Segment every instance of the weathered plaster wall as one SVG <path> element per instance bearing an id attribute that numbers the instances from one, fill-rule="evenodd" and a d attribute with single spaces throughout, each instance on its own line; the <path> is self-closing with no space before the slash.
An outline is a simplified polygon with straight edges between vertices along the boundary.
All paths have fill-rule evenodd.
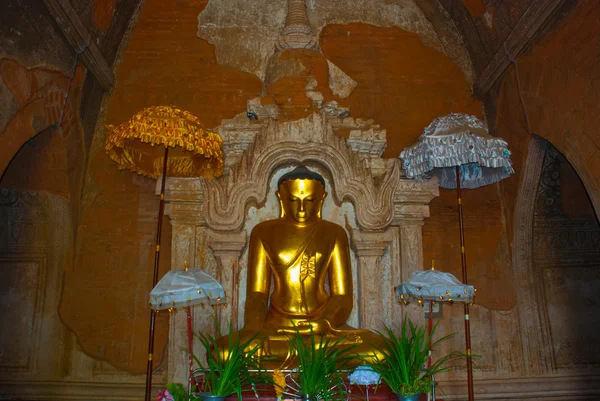
<path id="1" fill-rule="evenodd" d="M 140 373 L 145 371 L 147 356 L 147 343 L 150 313 L 148 309 L 149 292 L 152 286 L 152 277 L 154 258 L 154 243 L 158 210 L 158 200 L 153 191 L 155 181 L 116 170 L 110 164 L 103 173 L 95 175 L 94 180 L 107 181 L 94 187 L 97 191 L 83 212 L 77 236 L 76 256 L 72 269 L 65 270 L 64 287 L 60 310 L 64 323 L 76 333 L 82 350 L 92 357 L 109 362 L 120 369 Z M 160 365 L 168 330 L 168 320 L 166 314 L 159 314 L 156 324 L 155 366 Z M 165 218 L 162 235 L 165 246 L 161 248 L 160 277 L 168 270 L 170 257 L 170 226 Z"/>
<path id="2" fill-rule="evenodd" d="M 321 47 L 325 57 L 356 81 L 357 86 L 348 98 L 339 100 L 340 104 L 350 108 L 350 112 L 353 117 L 372 119 L 386 129 L 389 142 L 383 157 L 397 157 L 403 148 L 415 142 L 424 129 L 435 117 L 455 111 L 459 111 L 477 115 L 481 117 L 482 109 L 479 102 L 472 97 L 469 85 L 462 71 L 443 53 L 423 43 L 421 36 L 395 27 L 382 28 L 371 25 L 355 23 L 346 25 L 329 24 L 321 32 Z"/>
<path id="3" fill-rule="evenodd" d="M 247 7 L 247 3 L 242 0 L 209 1 L 205 9 L 198 17 L 198 36 L 215 45 L 218 64 L 228 65 L 254 74 L 263 79 L 268 61 L 272 54 L 279 33 L 285 22 L 287 5 L 287 0 L 256 0 L 251 8 Z M 360 23 L 383 27 L 397 27 L 409 32 L 416 33 L 426 45 L 444 53 L 454 61 L 468 78 L 472 80 L 472 71 L 468 55 L 458 37 L 439 38 L 429 22 L 413 0 L 387 0 L 382 2 L 377 0 L 338 0 L 320 1 L 310 0 L 306 2 L 309 21 L 317 36 L 322 36 L 322 30 L 328 25 L 341 25 L 353 23 Z"/>
<path id="4" fill-rule="evenodd" d="M 462 195 L 465 237 L 465 244 L 468 272 L 468 282 L 478 290 L 476 303 L 492 310 L 511 310 L 515 305 L 513 278 L 511 272 L 511 253 L 504 213 L 504 203 L 497 184 L 471 190 L 463 190 Z M 456 191 L 440 189 L 440 197 L 433 200 L 430 206 L 431 217 L 427 220 L 423 228 L 424 236 L 424 259 L 428 266 L 433 259 L 438 269 L 450 272 L 458 278 L 462 278 L 460 243 Z"/>
<path id="5" fill-rule="evenodd" d="M 117 169 L 105 154 L 103 146 L 105 131 L 101 124 L 97 130 L 91 150 L 84 195 L 84 204 L 78 236 L 76 266 L 87 266 L 67 272 L 61 312 L 67 325 L 78 334 L 83 350 L 93 356 L 107 361 L 122 369 L 140 373 L 145 371 L 149 320 L 147 299 L 151 286 L 152 253 L 159 199 L 154 194 L 155 182 Z M 146 1 L 117 72 L 117 83 L 106 109 L 104 123 L 120 124 L 145 107 L 162 104 L 175 104 L 194 113 L 209 127 L 217 126 L 221 119 L 233 116 L 246 109 L 246 99 L 260 95 L 260 81 L 252 75 L 215 64 L 212 46 L 196 37 L 196 17 L 204 5 L 180 2 L 174 7 L 161 1 Z M 159 315 L 154 358 L 156 366 L 161 362 L 168 329 L 167 319 Z M 169 263 L 170 226 L 165 219 L 161 263 L 161 268 L 168 269 Z M 102 305 L 113 313 L 94 314 L 96 305 Z M 106 296 L 110 288 L 112 297 Z"/>

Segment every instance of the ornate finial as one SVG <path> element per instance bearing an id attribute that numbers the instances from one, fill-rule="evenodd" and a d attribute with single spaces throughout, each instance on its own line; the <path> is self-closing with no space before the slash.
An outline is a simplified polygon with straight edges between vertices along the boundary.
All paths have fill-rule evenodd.
<path id="1" fill-rule="evenodd" d="M 280 50 L 301 48 L 302 49 L 318 49 L 318 40 L 314 35 L 309 23 L 306 10 L 305 0 L 288 0 L 288 10 L 286 20 L 286 24 L 279 37 L 277 44 L 277 49 Z"/>

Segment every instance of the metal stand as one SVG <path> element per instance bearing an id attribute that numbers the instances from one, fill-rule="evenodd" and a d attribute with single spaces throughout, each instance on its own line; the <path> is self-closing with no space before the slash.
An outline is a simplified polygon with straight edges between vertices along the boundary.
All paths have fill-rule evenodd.
<path id="1" fill-rule="evenodd" d="M 190 390 L 195 384 L 193 377 L 193 355 L 192 357 L 193 349 L 193 319 L 190 305 L 185 307 L 187 317 L 187 321 L 188 349 L 189 371 L 188 390 L 188 394 L 190 394 Z"/>
<path id="2" fill-rule="evenodd" d="M 156 286 L 158 279 L 160 252 L 162 222 L 164 214 L 165 198 L 165 190 L 167 170 L 168 148 L 165 147 L 161 187 L 159 211 L 158 217 L 156 239 L 156 243 L 152 289 Z M 156 312 L 151 310 L 148 347 L 148 359 L 146 376 L 145 401 L 151 401 L 151 391 L 152 381 L 153 361 L 154 335 Z"/>
<path id="3" fill-rule="evenodd" d="M 465 331 L 466 353 L 468 388 L 468 401 L 474 401 L 473 380 L 471 348 L 469 306 L 468 302 L 464 302 L 464 321 Z M 461 193 L 460 174 L 459 167 L 456 165 L 457 203 L 458 201 L 459 226 L 460 232 L 461 254 L 462 268 L 462 281 L 466 286 L 468 283 L 466 256 L 465 247 L 464 230 Z"/>
<path id="4" fill-rule="evenodd" d="M 427 333 L 429 340 L 428 346 L 430 351 L 428 351 L 429 355 L 427 363 L 427 369 L 430 369 L 432 364 L 431 345 L 431 334 L 433 326 L 433 301 L 429 301 L 429 312 L 427 328 Z M 431 385 L 432 389 L 431 390 L 431 394 L 428 394 L 428 400 L 435 401 L 435 383 L 433 375 L 431 377 L 432 382 Z"/>

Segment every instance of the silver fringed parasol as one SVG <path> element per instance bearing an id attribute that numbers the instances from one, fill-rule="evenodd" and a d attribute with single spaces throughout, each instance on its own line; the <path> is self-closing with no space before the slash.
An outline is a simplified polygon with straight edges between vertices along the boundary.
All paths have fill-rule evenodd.
<path id="1" fill-rule="evenodd" d="M 441 187 L 457 190 L 457 196 L 462 268 L 462 282 L 468 284 L 461 192 L 461 188 L 473 189 L 500 181 L 514 173 L 510 159 L 510 152 L 505 141 L 491 136 L 482 122 L 474 116 L 458 113 L 453 113 L 436 119 L 424 130 L 417 143 L 403 150 L 400 155 L 407 178 L 424 179 L 437 176 Z M 464 302 L 465 335 L 467 360 L 468 401 L 474 400 L 469 309 L 469 302 Z"/>
<path id="2" fill-rule="evenodd" d="M 505 141 L 490 135 L 487 129 L 481 121 L 475 117 L 466 114 L 453 113 L 437 118 L 426 128 L 417 143 L 404 149 L 400 155 L 407 177 L 421 179 L 435 176 L 439 177 L 439 185 L 444 188 L 456 189 L 456 171 L 455 167 L 459 166 L 459 174 L 462 187 L 471 189 L 487 185 L 502 180 L 514 173 L 510 159 L 510 152 Z"/>

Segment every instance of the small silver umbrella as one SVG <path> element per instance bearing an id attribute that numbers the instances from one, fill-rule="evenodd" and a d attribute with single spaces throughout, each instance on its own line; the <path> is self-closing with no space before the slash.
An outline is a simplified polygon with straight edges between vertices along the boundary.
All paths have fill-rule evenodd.
<path id="1" fill-rule="evenodd" d="M 172 270 L 166 273 L 152 290 L 150 294 L 150 303 L 153 310 L 161 310 L 196 305 L 201 303 L 216 304 L 225 303 L 225 298 L 224 289 L 218 281 L 208 274 L 200 269 L 196 268 L 189 269 L 183 270 Z"/>
<path id="2" fill-rule="evenodd" d="M 396 287 L 396 295 L 400 302 L 408 303 L 411 299 L 421 304 L 425 301 L 436 302 L 462 302 L 471 303 L 475 294 L 474 286 L 462 284 L 456 277 L 449 273 L 437 270 L 433 269 L 413 272 L 408 281 L 403 283 Z"/>
<path id="3" fill-rule="evenodd" d="M 429 315 L 427 329 L 427 336 L 431 342 L 430 336 L 433 326 L 433 305 L 439 302 L 463 302 L 466 304 L 472 303 L 475 295 L 475 290 L 473 286 L 467 285 L 462 283 L 452 274 L 434 269 L 434 262 L 432 261 L 432 269 L 413 272 L 407 282 L 402 283 L 395 288 L 398 301 L 407 305 L 410 301 L 415 300 L 421 305 L 425 305 L 424 302 L 429 302 Z M 432 385 L 432 392 L 433 398 L 435 401 L 435 385 Z M 431 352 L 427 364 L 429 369 L 431 366 Z"/>
<path id="4" fill-rule="evenodd" d="M 167 309 L 170 311 L 175 308 L 184 307 L 187 315 L 188 337 L 188 353 L 190 368 L 190 381 L 192 376 L 193 328 L 191 309 L 192 305 L 207 303 L 213 305 L 226 303 L 224 290 L 221 284 L 209 274 L 198 268 L 189 269 L 186 262 L 184 262 L 185 270 L 172 270 L 166 273 L 151 291 L 150 296 L 150 306 L 155 311 Z"/>

